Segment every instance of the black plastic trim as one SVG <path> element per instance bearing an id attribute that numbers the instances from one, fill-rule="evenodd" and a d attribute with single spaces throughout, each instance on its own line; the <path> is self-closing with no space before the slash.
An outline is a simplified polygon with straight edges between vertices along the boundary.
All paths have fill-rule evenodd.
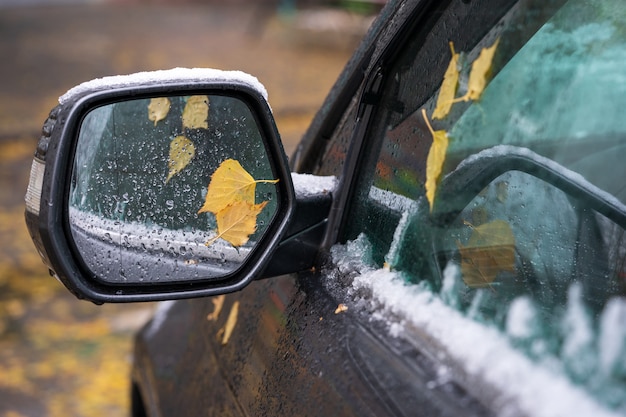
<path id="1" fill-rule="evenodd" d="M 269 261 L 289 226 L 295 208 L 295 196 L 287 160 L 268 104 L 258 91 L 241 82 L 169 82 L 156 84 L 136 85 L 104 90 L 93 90 L 76 96 L 56 110 L 57 120 L 52 129 L 46 155 L 46 163 L 39 218 L 28 220 L 31 224 L 36 223 L 44 255 L 57 278 L 77 297 L 87 299 L 97 303 L 147 301 L 199 297 L 237 291 L 259 276 Z M 186 95 L 191 94 L 220 94 L 238 97 L 249 105 L 262 131 L 269 158 L 279 182 L 280 208 L 272 225 L 242 267 L 220 280 L 202 280 L 173 283 L 142 285 L 126 285 L 105 284 L 92 274 L 82 261 L 71 237 L 68 220 L 68 199 L 73 157 L 78 130 L 83 117 L 91 109 L 97 106 L 129 98 L 153 97 L 176 94 Z"/>

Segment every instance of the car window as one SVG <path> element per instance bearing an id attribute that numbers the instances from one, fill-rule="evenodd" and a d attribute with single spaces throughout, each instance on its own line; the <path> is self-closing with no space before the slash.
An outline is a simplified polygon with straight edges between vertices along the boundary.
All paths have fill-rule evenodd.
<path id="1" fill-rule="evenodd" d="M 626 99 L 626 82 L 623 69 L 626 51 L 625 14 L 621 0 L 571 1 L 454 1 L 429 23 L 429 35 L 414 37 L 406 44 L 386 80 L 384 96 L 368 139 L 372 157 L 361 167 L 354 200 L 341 236 L 343 240 L 366 239 L 369 250 L 365 259 L 372 265 L 398 271 L 408 283 L 427 288 L 467 317 L 498 329 L 521 351 L 540 364 L 556 368 L 604 404 L 619 410 L 626 406 L 626 368 L 623 361 L 626 345 L 616 319 L 626 308 L 626 242 L 623 229 L 626 225 L 626 164 L 626 120 L 622 115 Z M 526 319 L 519 319 L 522 304 Z"/>
<path id="2" fill-rule="evenodd" d="M 328 176 L 331 175 L 339 177 L 343 171 L 348 149 L 351 141 L 354 128 L 354 124 L 356 119 L 356 100 L 352 100 L 339 123 L 336 131 L 327 145 L 320 162 L 320 166 L 316 173 L 318 175 Z"/>

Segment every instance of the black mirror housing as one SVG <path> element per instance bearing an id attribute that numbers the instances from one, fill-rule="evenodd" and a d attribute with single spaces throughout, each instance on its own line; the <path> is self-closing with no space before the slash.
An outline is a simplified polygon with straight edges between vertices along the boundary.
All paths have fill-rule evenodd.
<path id="1" fill-rule="evenodd" d="M 260 277 L 288 229 L 296 205 L 294 191 L 288 164 L 263 87 L 251 76 L 238 72 L 196 69 L 176 69 L 95 80 L 76 87 L 60 98 L 60 103 L 50 114 L 43 127 L 42 134 L 34 157 L 26 199 L 25 217 L 29 232 L 42 258 L 54 276 L 79 298 L 99 303 L 108 302 L 153 301 L 166 299 L 189 298 L 227 293 L 241 289 L 254 279 Z M 267 170 L 272 176 L 271 201 L 272 210 L 266 222 L 259 221 L 256 230 L 262 222 L 262 233 L 256 233 L 254 245 L 225 242 L 219 247 L 229 247 L 230 252 L 245 255 L 240 263 L 220 274 L 210 276 L 200 267 L 195 273 L 180 279 L 161 279 L 153 274 L 157 269 L 147 269 L 151 276 L 128 279 L 118 272 L 128 270 L 116 264 L 114 272 L 108 277 L 104 275 L 98 252 L 92 252 L 77 244 L 77 227 L 70 214 L 76 207 L 72 202 L 76 193 L 77 152 L 82 126 L 95 109 L 112 108 L 120 103 L 138 102 L 162 97 L 181 98 L 183 104 L 190 97 L 210 97 L 213 102 L 226 102 L 231 99 L 245 105 L 258 130 L 259 143 L 254 144 L 263 151 Z M 143 264 L 160 263 L 164 256 L 145 252 L 141 256 Z M 174 273 L 182 267 L 180 260 L 163 260 L 164 269 Z M 216 163 L 222 162 L 228 156 L 206 151 L 204 157 Z M 170 175 L 161 182 L 165 185 L 176 172 L 172 167 L 172 146 L 168 158 L 162 160 L 170 166 Z M 194 132 L 207 126 L 189 126 L 189 122 L 183 121 L 183 128 Z M 121 253 L 131 252 L 127 242 L 113 251 Z M 230 110 L 228 104 L 213 107 L 226 113 Z M 138 139 L 127 134 L 124 139 L 131 142 Z M 197 244 L 198 252 L 206 251 L 203 244 Z M 111 224 L 118 224 L 118 219 L 106 219 Z M 189 259 L 188 265 L 199 264 L 195 259 Z M 120 256 L 121 263 L 129 264 L 129 260 Z M 177 234 L 186 235 L 188 228 Z M 210 107 L 206 98 L 207 115 Z M 204 177 L 208 182 L 210 172 Z M 221 121 L 213 117 L 213 123 Z M 141 161 L 141 155 L 137 154 L 137 160 Z"/>

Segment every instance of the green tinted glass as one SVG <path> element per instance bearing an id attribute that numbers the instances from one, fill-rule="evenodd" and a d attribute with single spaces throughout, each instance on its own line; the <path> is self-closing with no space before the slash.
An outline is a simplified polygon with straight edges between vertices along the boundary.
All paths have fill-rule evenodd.
<path id="1" fill-rule="evenodd" d="M 540 363 L 557 363 L 568 376 L 610 407 L 626 408 L 626 343 L 619 319 L 626 311 L 626 242 L 623 231 L 626 224 L 626 118 L 622 115 L 626 102 L 626 77 L 622 66 L 626 59 L 626 10 L 620 0 L 596 1 L 575 0 L 538 2 L 521 1 L 505 11 L 492 7 L 482 15 L 477 1 L 474 14 L 455 11 L 462 2 L 454 2 L 432 27 L 433 38 L 413 40 L 387 82 L 389 94 L 378 115 L 372 143 L 379 143 L 381 152 L 359 185 L 357 199 L 343 236 L 347 240 L 363 234 L 372 246 L 371 262 L 401 271 L 408 282 L 424 284 L 465 315 L 503 330 L 515 345 Z M 460 29 L 468 28 L 465 35 L 458 34 L 446 24 L 449 14 L 461 17 Z M 435 62 L 425 57 L 427 53 L 446 57 Z M 488 27 L 476 28 L 476 13 Z M 433 88 L 420 87 L 433 76 Z M 475 82 L 482 73 L 486 85 Z M 449 103 L 437 102 L 446 93 Z M 617 354 L 607 354 L 606 349 L 616 349 Z M 442 106 L 448 109 L 432 116 Z M 456 62 L 448 65 L 454 53 Z"/>

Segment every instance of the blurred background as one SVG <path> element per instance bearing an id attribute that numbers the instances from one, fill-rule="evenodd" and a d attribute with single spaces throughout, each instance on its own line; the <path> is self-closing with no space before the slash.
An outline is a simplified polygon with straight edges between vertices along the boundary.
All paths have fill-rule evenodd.
<path id="1" fill-rule="evenodd" d="M 110 305 L 98 306 L 77 300 L 50 276 L 36 253 L 25 228 L 23 217 L 25 193 L 32 157 L 43 122 L 61 95 L 76 84 L 103 76 L 177 67 L 204 67 L 242 70 L 257 76 L 266 87 L 287 154 L 291 154 L 303 132 L 377 12 L 383 0 L 330 1 L 309 0 L 0 0 L 0 402 L 0 417 L 43 416 L 127 416 L 129 401 L 129 375 L 133 333 L 151 317 L 156 304 Z"/>

